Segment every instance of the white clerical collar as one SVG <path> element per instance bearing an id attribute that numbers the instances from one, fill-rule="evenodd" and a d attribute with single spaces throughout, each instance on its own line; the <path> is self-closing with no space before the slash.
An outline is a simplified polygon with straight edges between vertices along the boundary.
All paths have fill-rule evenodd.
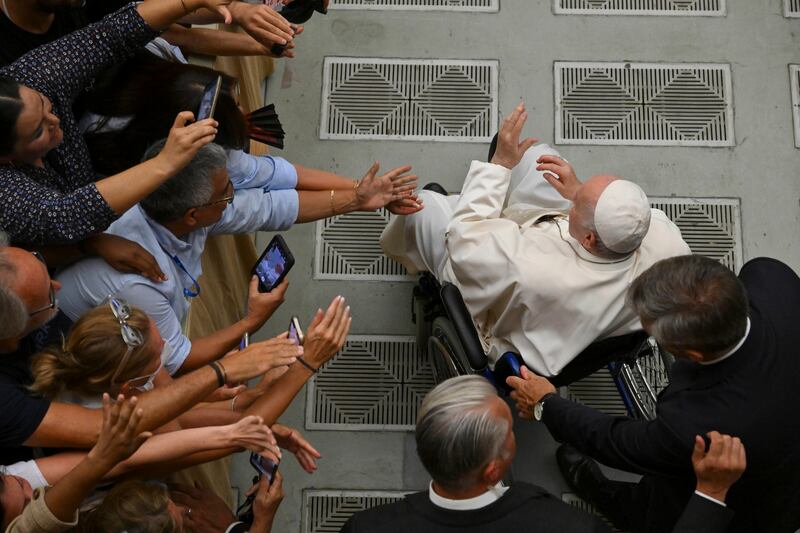
<path id="1" fill-rule="evenodd" d="M 751 323 L 749 317 L 747 319 L 746 329 L 745 333 L 737 345 L 723 356 L 712 361 L 698 361 L 699 364 L 704 365 L 712 365 L 720 362 L 728 358 L 740 349 L 745 342 L 749 334 L 751 327 Z"/>
<path id="2" fill-rule="evenodd" d="M 502 497 L 509 487 L 505 487 L 501 482 L 480 495 L 469 499 L 457 500 L 450 499 L 443 497 L 436 493 L 433 487 L 433 481 L 429 486 L 429 497 L 432 503 L 438 507 L 451 510 L 459 511 L 463 511 L 479 509 L 487 506 L 493 503 Z"/>

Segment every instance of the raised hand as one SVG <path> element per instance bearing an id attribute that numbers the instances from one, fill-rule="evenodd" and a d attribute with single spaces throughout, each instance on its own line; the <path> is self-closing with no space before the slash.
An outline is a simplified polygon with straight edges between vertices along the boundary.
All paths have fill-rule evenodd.
<path id="1" fill-rule="evenodd" d="M 248 303 L 248 307 L 246 319 L 248 322 L 248 329 L 251 333 L 260 328 L 274 312 L 285 301 L 285 294 L 289 284 L 288 277 L 286 277 L 271 291 L 267 293 L 261 293 L 258 288 L 258 278 L 254 275 L 251 279 L 249 287 Z"/>
<path id="2" fill-rule="evenodd" d="M 707 453 L 704 440 L 699 434 L 695 438 L 695 443 L 692 455 L 692 462 L 697 479 L 697 491 L 723 502 L 731 486 L 740 478 L 746 467 L 746 456 L 744 446 L 739 438 L 721 434 L 715 430 L 707 434 L 710 440 L 710 444 Z"/>
<path id="3" fill-rule="evenodd" d="M 273 369 L 293 364 L 304 352 L 304 347 L 296 345 L 284 332 L 276 337 L 263 342 L 253 343 L 242 350 L 227 356 L 219 362 L 224 366 L 229 383 L 240 383 L 264 374 Z"/>
<path id="4" fill-rule="evenodd" d="M 334 356 L 343 347 L 352 322 L 349 306 L 345 306 L 345 299 L 341 296 L 337 296 L 333 300 L 325 313 L 320 308 L 316 313 L 306 333 L 306 338 L 303 347 L 305 352 L 303 357 L 306 362 L 317 368 Z"/>
<path id="5" fill-rule="evenodd" d="M 190 111 L 184 111 L 178 114 L 170 131 L 165 145 L 156 158 L 163 163 L 170 174 L 176 173 L 187 165 L 202 147 L 213 141 L 217 133 L 218 122 L 211 118 L 194 122 L 194 114 Z"/>
<path id="6" fill-rule="evenodd" d="M 398 167 L 380 176 L 376 175 L 380 169 L 380 164 L 375 162 L 360 181 L 356 194 L 359 210 L 375 210 L 386 206 L 392 202 L 411 197 L 416 187 L 418 176 L 407 173 L 411 171 L 411 166 Z"/>
<path id="7" fill-rule="evenodd" d="M 104 392 L 102 402 L 102 427 L 96 444 L 88 453 L 87 458 L 95 462 L 104 464 L 109 470 L 118 463 L 130 457 L 153 433 L 149 432 L 138 433 L 138 427 L 143 414 L 142 410 L 136 407 L 138 400 L 135 396 L 127 400 L 123 395 L 119 395 L 116 402 L 112 405 L 108 394 Z"/>
<path id="8" fill-rule="evenodd" d="M 234 7 L 233 15 L 236 22 L 253 38 L 268 48 L 274 44 L 285 45 L 293 40 L 294 36 L 302 32 L 302 27 L 294 27 L 281 15 L 269 6 L 261 4 L 249 4 L 245 2 L 237 2 L 231 7 Z"/>
<path id="9" fill-rule="evenodd" d="M 259 416 L 252 415 L 244 417 L 236 423 L 225 427 L 225 436 L 227 445 L 245 448 L 277 463 L 280 461 L 282 455 L 275 437 L 269 427 L 264 424 L 263 419 Z"/>
<path id="10" fill-rule="evenodd" d="M 528 116 L 524 103 L 521 102 L 510 115 L 505 118 L 498 134 L 498 139 L 497 148 L 493 157 L 491 163 L 499 165 L 511 170 L 518 164 L 526 151 L 536 143 L 539 139 L 529 138 L 520 141 L 521 133 Z"/>
<path id="11" fill-rule="evenodd" d="M 535 170 L 544 172 L 544 177 L 562 197 L 573 202 L 576 192 L 582 183 L 577 177 L 571 164 L 559 156 L 551 155 L 543 155 L 537 161 L 538 165 Z"/>
<path id="12" fill-rule="evenodd" d="M 139 274 L 155 282 L 162 282 L 167 279 L 153 255 L 138 243 L 119 236 L 105 233 L 100 233 L 92 236 L 84 241 L 84 249 L 88 252 L 104 259 L 111 267 L 120 272 Z"/>
<path id="13" fill-rule="evenodd" d="M 298 462 L 305 471 L 312 474 L 317 468 L 316 460 L 321 458 L 321 454 L 306 440 L 298 430 L 279 424 L 273 424 L 272 431 L 280 447 L 289 451 L 294 454 Z"/>

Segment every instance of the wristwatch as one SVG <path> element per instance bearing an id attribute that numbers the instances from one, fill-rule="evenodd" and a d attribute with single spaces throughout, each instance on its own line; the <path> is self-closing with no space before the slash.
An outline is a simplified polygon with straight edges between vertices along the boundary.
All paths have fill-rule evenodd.
<path id="1" fill-rule="evenodd" d="M 534 406 L 533 414 L 536 421 L 541 421 L 543 416 L 544 409 L 544 405 L 547 399 L 556 394 L 556 393 L 551 392 L 542 397 Z"/>

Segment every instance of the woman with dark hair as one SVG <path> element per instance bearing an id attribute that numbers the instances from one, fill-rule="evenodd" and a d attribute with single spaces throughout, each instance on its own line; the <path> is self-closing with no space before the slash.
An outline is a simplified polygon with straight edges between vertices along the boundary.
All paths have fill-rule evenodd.
<path id="1" fill-rule="evenodd" d="M 248 124 L 238 105 L 238 88 L 236 80 L 212 69 L 159 58 L 146 52 L 139 52 L 134 58 L 109 70 L 97 82 L 88 100 L 87 113 L 81 120 L 79 127 L 86 132 L 86 138 L 96 170 L 105 174 L 114 174 L 138 161 L 149 146 L 167 133 L 169 125 L 166 119 L 179 109 L 198 109 L 205 87 L 219 76 L 223 77 L 223 86 L 214 115 L 219 124 L 216 143 L 226 148 L 228 155 L 227 170 L 236 189 L 257 188 L 282 192 L 275 198 L 290 204 L 296 217 L 290 222 L 306 222 L 358 210 L 365 211 L 386 207 L 394 213 L 409 214 L 423 208 L 413 193 L 416 186 L 416 176 L 408 174 L 410 167 L 401 167 L 379 176 L 377 164 L 372 166 L 362 180 L 358 181 L 321 170 L 304 167 L 275 156 L 252 156 L 242 150 L 248 143 Z"/>
<path id="2" fill-rule="evenodd" d="M 174 120 L 167 145 L 158 158 L 97 182 L 85 143 L 78 129 L 72 110 L 73 101 L 101 70 L 128 57 L 157 35 L 157 28 L 163 28 L 191 11 L 204 7 L 228 15 L 225 5 L 231 0 L 149 0 L 135 5 L 131 4 L 106 19 L 32 51 L 0 71 L 0 224 L 15 243 L 56 244 L 80 241 L 103 230 L 115 219 L 183 167 L 200 147 L 215 139 L 216 125 L 212 119 L 185 126 L 194 116 L 190 113 L 182 113 Z"/>

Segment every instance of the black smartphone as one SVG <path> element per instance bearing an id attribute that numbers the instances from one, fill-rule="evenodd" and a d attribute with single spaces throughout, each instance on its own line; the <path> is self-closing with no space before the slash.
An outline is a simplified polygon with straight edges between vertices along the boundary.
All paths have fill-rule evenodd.
<path id="1" fill-rule="evenodd" d="M 285 277 L 294 264 L 295 260 L 284 240 L 280 235 L 275 235 L 259 258 L 252 271 L 259 279 L 259 292 L 271 292 Z"/>
<path id="2" fill-rule="evenodd" d="M 203 120 L 209 118 L 213 118 L 221 90 L 223 81 L 222 76 L 218 76 L 216 80 L 206 85 L 202 96 L 197 115 L 197 121 Z"/>
<path id="3" fill-rule="evenodd" d="M 296 345 L 303 345 L 304 341 L 304 335 L 300 326 L 299 319 L 295 316 L 291 318 L 290 323 L 288 330 L 288 337 L 294 341 Z"/>
<path id="4" fill-rule="evenodd" d="M 266 476 L 270 485 L 273 481 L 278 468 L 279 464 L 264 458 L 255 452 L 251 452 L 250 457 L 250 463 L 258 473 L 259 478 Z"/>

